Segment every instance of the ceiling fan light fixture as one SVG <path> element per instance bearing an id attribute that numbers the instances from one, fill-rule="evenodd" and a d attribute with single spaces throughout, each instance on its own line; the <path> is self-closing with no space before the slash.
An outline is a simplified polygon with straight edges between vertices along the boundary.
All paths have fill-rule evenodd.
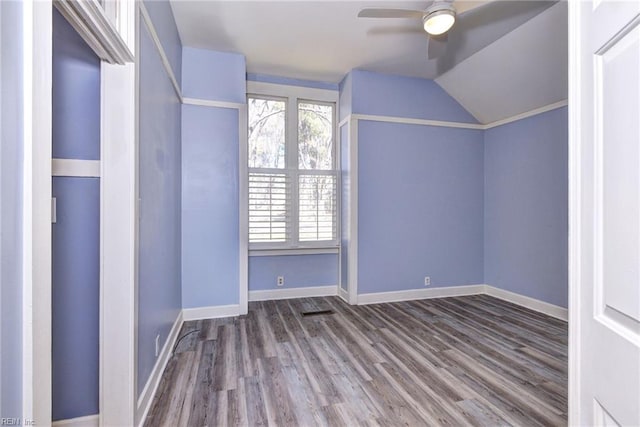
<path id="1" fill-rule="evenodd" d="M 423 23 L 424 29 L 428 34 L 436 36 L 446 33 L 451 28 L 455 22 L 455 10 L 449 6 L 444 6 L 428 13 L 423 19 Z"/>

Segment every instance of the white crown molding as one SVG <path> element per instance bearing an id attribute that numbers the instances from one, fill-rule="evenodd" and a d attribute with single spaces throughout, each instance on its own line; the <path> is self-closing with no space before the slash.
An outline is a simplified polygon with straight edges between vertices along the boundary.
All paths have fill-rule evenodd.
<path id="1" fill-rule="evenodd" d="M 564 321 L 568 321 L 568 309 L 555 305 L 533 298 L 502 289 L 489 285 L 485 285 L 485 289 L 484 293 L 490 296 L 504 300 L 515 304 L 550 316 Z"/>
<path id="2" fill-rule="evenodd" d="M 412 289 L 397 291 L 361 294 L 358 295 L 357 304 L 362 305 L 381 303 L 395 302 L 446 297 L 473 295 L 485 293 L 485 284 L 479 284 L 477 285 L 472 285 L 443 287 Z"/>
<path id="3" fill-rule="evenodd" d="M 223 101 L 211 100 L 195 98 L 187 97 L 182 98 L 182 103 L 186 105 L 190 105 L 210 107 L 223 108 L 240 110 L 246 107 L 246 104 L 238 103 Z"/>
<path id="4" fill-rule="evenodd" d="M 180 311 L 171 329 L 144 388 L 138 397 L 136 412 L 136 420 L 135 425 L 139 426 L 143 426 L 152 404 L 166 366 L 172 354 L 173 349 L 177 340 L 181 329 L 184 322 L 183 317 L 183 312 Z"/>
<path id="5" fill-rule="evenodd" d="M 510 123 L 527 118 L 550 111 L 567 106 L 569 101 L 565 99 L 561 101 L 538 108 L 525 112 L 506 118 L 493 122 L 484 125 L 485 130 L 489 129 Z"/>
<path id="6" fill-rule="evenodd" d="M 360 114 L 351 114 L 343 119 L 338 126 L 340 127 L 351 120 L 362 120 L 380 122 L 417 125 L 467 129 L 478 130 L 486 130 L 530 117 L 567 106 L 569 101 L 563 100 L 558 102 L 528 111 L 487 124 L 470 123 L 434 120 L 409 118 L 403 117 L 374 115 Z"/>
<path id="7" fill-rule="evenodd" d="M 101 165 L 99 160 L 88 160 L 66 159 L 58 159 L 54 158 L 52 161 L 52 176 L 61 177 L 92 177 L 99 178 L 101 175 Z"/>
<path id="8" fill-rule="evenodd" d="M 317 286 L 301 288 L 292 288 L 264 290 L 249 291 L 249 301 L 259 301 L 274 300 L 298 298 L 313 297 L 336 296 L 338 295 L 338 285 L 332 285 L 330 286 Z"/>
<path id="9" fill-rule="evenodd" d="M 139 6 L 140 14 L 146 26 L 160 56 L 165 69 L 171 81 L 177 96 L 182 103 L 183 99 L 181 90 L 173 71 L 173 70 L 160 40 L 154 25 L 143 2 L 141 1 L 136 2 Z"/>
<path id="10" fill-rule="evenodd" d="M 99 416 L 97 413 L 96 415 L 92 415 L 56 421 L 52 422 L 52 427 L 99 427 Z"/>
<path id="11" fill-rule="evenodd" d="M 447 121 L 421 119 L 401 117 L 376 115 L 358 114 L 351 114 L 352 119 L 371 121 L 404 124 L 410 124 L 426 126 L 457 128 L 479 130 L 483 130 L 485 125 L 470 123 Z"/>
<path id="12" fill-rule="evenodd" d="M 231 317 L 240 315 L 240 304 L 234 304 L 232 305 L 206 306 L 205 307 L 187 308 L 183 309 L 183 320 L 186 321 L 218 318 L 227 317 Z"/>

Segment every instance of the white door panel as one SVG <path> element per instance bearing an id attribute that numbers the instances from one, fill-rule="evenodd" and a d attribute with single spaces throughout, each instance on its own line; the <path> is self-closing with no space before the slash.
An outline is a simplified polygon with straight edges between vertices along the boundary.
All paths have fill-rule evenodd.
<path id="1" fill-rule="evenodd" d="M 591 39 L 584 41 L 591 44 L 592 53 L 597 51 L 609 41 L 627 25 L 633 20 L 633 17 L 640 13 L 640 3 L 636 0 L 594 0 L 593 2 L 585 1 L 584 7 L 592 9 L 592 12 L 586 11 L 594 18 L 587 33 L 584 34 Z"/>
<path id="2" fill-rule="evenodd" d="M 570 7 L 572 68 L 569 106 L 573 111 L 570 142 L 571 234 L 571 306 L 570 343 L 572 351 L 570 382 L 570 423 L 574 425 L 640 425 L 640 1 L 618 1 L 600 0 L 591 2 L 575 0 Z"/>
<path id="3" fill-rule="evenodd" d="M 630 318 L 619 322 L 636 330 L 640 325 L 640 274 L 640 143 L 640 57 L 640 25 L 634 27 L 621 37 L 616 37 L 596 54 L 594 78 L 596 87 L 595 100 L 596 108 L 595 163 L 596 182 L 601 182 L 602 187 L 596 190 L 601 197 L 596 202 L 596 232 L 601 240 L 601 257 L 597 256 L 596 295 L 603 296 L 596 299 L 597 309 L 602 315 L 611 315 L 612 319 Z"/>

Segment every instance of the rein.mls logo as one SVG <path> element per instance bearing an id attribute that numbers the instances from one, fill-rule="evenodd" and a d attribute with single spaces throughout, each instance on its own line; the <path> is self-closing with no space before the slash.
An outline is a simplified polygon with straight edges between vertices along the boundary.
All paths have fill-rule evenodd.
<path id="1" fill-rule="evenodd" d="M 34 421 L 30 419 L 14 418 L 8 418 L 2 417 L 4 418 L 0 418 L 0 426 L 34 426 L 36 425 Z"/>

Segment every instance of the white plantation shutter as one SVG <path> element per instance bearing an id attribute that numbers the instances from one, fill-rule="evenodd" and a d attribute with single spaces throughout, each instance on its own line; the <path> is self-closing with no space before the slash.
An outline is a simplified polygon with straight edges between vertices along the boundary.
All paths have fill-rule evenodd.
<path id="1" fill-rule="evenodd" d="M 299 175 L 298 187 L 299 199 L 298 197 L 299 235 L 299 241 L 332 241 L 336 239 L 337 229 L 336 189 L 337 185 L 336 180 L 336 176 L 332 174 L 315 175 L 305 175 Z"/>
<path id="2" fill-rule="evenodd" d="M 337 203 L 336 136 L 335 122 L 336 116 L 335 100 L 314 101 L 291 94 L 261 94 L 248 96 L 248 147 L 247 157 L 249 177 L 248 199 L 249 209 L 249 238 L 250 248 L 258 250 L 338 247 Z"/>
<path id="3" fill-rule="evenodd" d="M 249 176 L 249 242 L 288 242 L 291 232 L 291 220 L 290 216 L 291 208 L 291 188 L 289 176 L 285 173 L 259 173 L 251 172 Z"/>

